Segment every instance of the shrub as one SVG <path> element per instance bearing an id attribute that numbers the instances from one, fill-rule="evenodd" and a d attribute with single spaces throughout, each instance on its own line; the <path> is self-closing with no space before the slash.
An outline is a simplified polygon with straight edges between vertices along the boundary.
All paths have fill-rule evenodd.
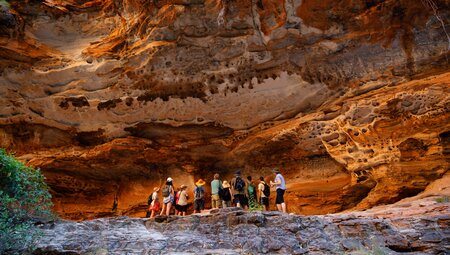
<path id="1" fill-rule="evenodd" d="M 48 187 L 44 181 L 44 178 L 40 171 L 26 166 L 7 153 L 5 150 L 0 148 L 0 254 L 11 249 L 14 250 L 22 250 L 27 248 L 33 241 L 36 237 L 38 233 L 33 224 L 38 221 L 46 221 L 54 217 L 51 211 L 51 196 L 48 191 Z"/>
<path id="2" fill-rule="evenodd" d="M 5 7 L 8 8 L 9 8 L 9 4 L 8 1 L 4 0 L 0 0 L 0 5 Z"/>
<path id="3" fill-rule="evenodd" d="M 442 197 L 436 198 L 436 202 L 439 203 L 448 203 L 450 200 L 450 198 L 448 196 L 444 196 Z"/>

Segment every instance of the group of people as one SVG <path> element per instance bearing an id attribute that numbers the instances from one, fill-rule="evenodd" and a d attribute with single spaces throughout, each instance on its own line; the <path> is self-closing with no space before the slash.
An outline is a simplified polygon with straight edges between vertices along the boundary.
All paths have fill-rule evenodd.
<path id="1" fill-rule="evenodd" d="M 278 211 L 286 212 L 286 205 L 284 201 L 284 195 L 286 188 L 285 180 L 277 167 L 273 171 L 275 176 L 274 181 L 270 181 L 270 186 L 264 181 L 264 177 L 261 176 L 257 185 L 250 175 L 245 179 L 241 177 L 241 171 L 237 170 L 233 178 L 230 183 L 225 180 L 221 182 L 219 174 L 215 174 L 214 178 L 211 182 L 211 205 L 212 209 L 216 208 L 236 206 L 251 210 L 269 210 L 270 187 L 276 187 L 276 199 L 275 203 Z M 157 214 L 169 216 L 173 205 L 175 209 L 175 215 L 185 216 L 187 212 L 189 196 L 187 192 L 187 186 L 185 185 L 175 188 L 173 184 L 173 180 L 170 176 L 161 190 L 162 198 L 162 204 L 159 200 L 160 187 L 155 187 L 148 200 L 149 207 L 147 213 L 147 217 L 153 218 Z M 199 213 L 204 210 L 205 198 L 205 188 L 206 182 L 200 178 L 195 184 L 193 203 L 194 205 L 194 213 Z"/>

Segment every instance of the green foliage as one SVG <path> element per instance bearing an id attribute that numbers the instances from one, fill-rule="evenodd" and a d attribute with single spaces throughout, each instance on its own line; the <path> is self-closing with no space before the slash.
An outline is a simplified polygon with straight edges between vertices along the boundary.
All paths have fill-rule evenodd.
<path id="1" fill-rule="evenodd" d="M 1 6 L 5 6 L 5 7 L 9 8 L 10 6 L 7 0 L 0 0 L 0 4 Z"/>
<path id="2" fill-rule="evenodd" d="M 0 148 L 0 254 L 9 249 L 18 250 L 24 249 L 31 244 L 38 233 L 34 227 L 34 222 L 48 220 L 54 217 L 51 211 L 51 196 L 48 191 L 48 187 L 44 181 L 44 178 L 40 171 L 26 166 Z"/>
<path id="3" fill-rule="evenodd" d="M 442 197 L 436 198 L 436 202 L 439 203 L 448 203 L 450 200 L 450 198 L 448 196 L 444 196 Z"/>

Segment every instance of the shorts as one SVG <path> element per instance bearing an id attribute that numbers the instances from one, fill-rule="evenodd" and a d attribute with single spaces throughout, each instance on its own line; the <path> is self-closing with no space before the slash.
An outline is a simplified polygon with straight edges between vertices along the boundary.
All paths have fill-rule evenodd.
<path id="1" fill-rule="evenodd" d="M 204 200 L 202 199 L 197 199 L 199 200 L 194 200 L 194 210 L 196 211 L 200 211 L 204 209 Z"/>
<path id="2" fill-rule="evenodd" d="M 153 202 L 153 206 L 152 203 L 149 207 L 148 211 L 159 211 L 160 209 L 160 203 L 158 201 L 154 201 L 156 202 Z"/>
<path id="3" fill-rule="evenodd" d="M 243 194 L 235 194 L 234 197 L 234 203 L 238 203 L 242 206 L 248 206 L 248 201 L 247 197 Z"/>
<path id="4" fill-rule="evenodd" d="M 176 206 L 174 206 L 177 211 L 182 211 L 180 210 L 181 206 L 177 204 L 174 205 Z"/>
<path id="5" fill-rule="evenodd" d="M 163 202 L 164 204 L 173 203 L 174 199 L 174 198 L 171 194 L 169 197 L 165 197 L 163 198 Z"/>
<path id="6" fill-rule="evenodd" d="M 261 205 L 265 205 L 267 208 L 269 205 L 269 198 L 265 197 L 260 197 L 260 203 Z"/>
<path id="7" fill-rule="evenodd" d="M 277 193 L 276 198 L 276 204 L 280 204 L 284 203 L 284 196 L 285 190 L 281 189 L 277 189 L 276 192 Z"/>
<path id="8" fill-rule="evenodd" d="M 178 209 L 177 210 L 181 212 L 187 212 L 187 209 L 188 205 L 178 205 Z"/>

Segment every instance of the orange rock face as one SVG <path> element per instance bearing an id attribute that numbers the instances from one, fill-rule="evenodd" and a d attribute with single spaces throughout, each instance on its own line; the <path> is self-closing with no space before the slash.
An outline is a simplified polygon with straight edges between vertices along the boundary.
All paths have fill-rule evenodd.
<path id="1" fill-rule="evenodd" d="M 396 1 L 384 0 L 362 1 L 290 1 L 268 0 L 243 1 L 227 0 L 71 1 L 67 0 L 21 1 L 11 0 L 8 6 L 0 6 L 0 146 L 12 150 L 26 162 L 42 169 L 52 190 L 56 210 L 63 218 L 82 219 L 116 215 L 144 216 L 147 196 L 154 186 L 160 186 L 169 175 L 176 185 L 187 184 L 192 192 L 196 178 L 210 180 L 216 172 L 229 181 L 237 168 L 256 179 L 261 176 L 272 180 L 271 168 L 280 167 L 288 182 L 286 197 L 289 210 L 303 214 L 321 214 L 353 209 L 364 209 L 418 194 L 449 170 L 449 52 L 449 1 Z"/>

